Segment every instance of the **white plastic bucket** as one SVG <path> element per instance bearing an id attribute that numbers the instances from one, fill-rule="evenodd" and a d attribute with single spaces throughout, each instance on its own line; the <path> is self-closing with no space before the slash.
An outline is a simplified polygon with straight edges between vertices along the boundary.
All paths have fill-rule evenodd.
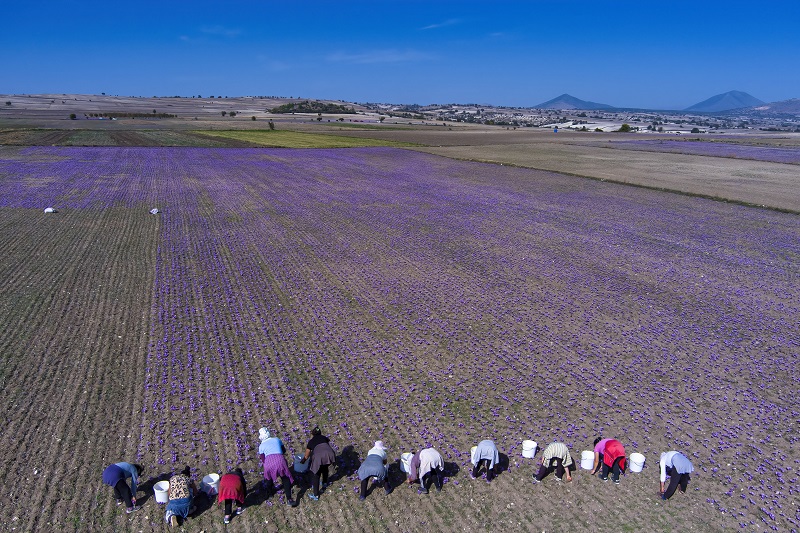
<path id="1" fill-rule="evenodd" d="M 219 474 L 212 473 L 207 475 L 202 479 L 201 488 L 206 494 L 210 496 L 214 496 L 218 493 L 220 477 Z"/>
<path id="2" fill-rule="evenodd" d="M 413 458 L 414 453 L 408 453 L 408 452 L 401 455 L 400 467 L 402 472 L 406 473 L 410 473 L 410 468 L 411 462 Z"/>
<path id="3" fill-rule="evenodd" d="M 594 458 L 595 456 L 593 451 L 583 450 L 581 456 L 581 468 L 585 470 L 591 470 L 594 465 Z"/>
<path id="4" fill-rule="evenodd" d="M 155 499 L 157 503 L 164 504 L 168 502 L 169 485 L 169 481 L 161 481 L 154 484 L 154 491 Z"/>
<path id="5" fill-rule="evenodd" d="M 525 458 L 534 458 L 537 449 L 537 445 L 536 441 L 528 440 L 522 441 L 522 456 Z"/>
<path id="6" fill-rule="evenodd" d="M 306 463 L 301 463 L 305 455 L 295 454 L 294 457 L 293 470 L 297 473 L 303 473 L 307 472 L 310 466 L 310 460 L 305 462 Z"/>
<path id="7" fill-rule="evenodd" d="M 629 459 L 630 465 L 630 472 L 641 472 L 644 466 L 646 458 L 643 454 L 635 452 L 631 454 Z"/>
<path id="8" fill-rule="evenodd" d="M 473 446 L 470 451 L 471 461 L 473 465 L 477 464 L 477 461 L 475 455 L 477 450 L 477 446 Z"/>

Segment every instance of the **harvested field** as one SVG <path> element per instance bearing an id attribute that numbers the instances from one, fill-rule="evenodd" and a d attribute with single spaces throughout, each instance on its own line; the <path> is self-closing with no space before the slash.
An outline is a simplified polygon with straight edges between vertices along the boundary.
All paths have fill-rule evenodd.
<path id="1" fill-rule="evenodd" d="M 249 530 L 415 531 L 424 528 L 467 531 L 788 530 L 798 527 L 798 377 L 800 225 L 795 215 L 532 170 L 466 162 L 386 147 L 344 150 L 0 147 L 0 273 L 5 281 L 0 309 L 4 431 L 0 471 L 2 521 L 18 529 L 162 531 L 163 508 L 140 492 L 145 509 L 129 516 L 120 511 L 99 476 L 106 463 L 125 459 L 147 464 L 145 491 L 160 474 L 188 463 L 196 477 L 242 464 L 252 486 L 259 477 L 254 460 L 259 426 L 266 425 L 299 454 L 314 423 L 328 433 L 340 457 L 339 471 L 319 502 L 310 501 L 302 487 L 300 508 L 292 509 L 254 493 L 231 527 Z M 649 460 L 642 474 L 627 474 L 617 487 L 578 471 L 573 483 L 532 485 L 533 461 L 520 458 L 522 439 L 563 440 L 578 457 L 597 434 L 616 437 Z M 390 446 L 390 457 L 430 443 L 440 450 L 449 468 L 444 492 L 422 497 L 406 487 L 358 501 L 353 467 L 378 437 Z M 687 494 L 664 503 L 656 498 L 658 453 L 674 447 L 687 453 L 697 469 Z M 469 479 L 468 448 L 486 436 L 495 440 L 509 465 L 494 483 Z M 188 529 L 222 530 L 221 510 L 203 505 Z"/>
<path id="2" fill-rule="evenodd" d="M 219 136 L 215 137 L 188 131 L 150 130 L 107 130 L 103 129 L 91 130 L 34 130 L 17 129 L 0 131 L 0 145 L 21 146 L 137 146 L 141 147 L 156 146 L 209 147 L 249 147 L 258 146 L 260 144 L 237 139 Z"/>
<path id="3" fill-rule="evenodd" d="M 207 136 L 244 141 L 257 145 L 272 147 L 295 148 L 344 148 L 374 146 L 413 146 L 412 144 L 393 141 L 388 141 L 365 138 L 357 138 L 283 130 L 267 130 L 245 131 L 223 130 L 225 131 L 204 131 L 195 133 Z"/>
<path id="4" fill-rule="evenodd" d="M 443 156 L 474 161 L 500 163 L 565 173 L 573 175 L 680 192 L 800 212 L 800 172 L 795 164 L 781 163 L 675 153 L 625 150 L 623 156 L 620 150 L 610 150 L 604 147 L 578 144 L 543 143 L 522 145 L 492 145 L 461 147 L 423 147 L 418 150 Z"/>
<path id="5" fill-rule="evenodd" d="M 40 146 L 59 145 L 73 133 L 67 130 L 49 130 L 27 129 L 14 129 L 12 130 L 4 130 L 0 131 L 0 145 L 7 145 L 30 146 L 36 145 Z"/>
<path id="6" fill-rule="evenodd" d="M 650 140 L 621 141 L 610 143 L 610 147 L 626 150 L 637 150 L 721 157 L 781 163 L 800 164 L 800 149 L 754 146 L 717 142 L 691 141 L 667 141 L 650 139 Z"/>

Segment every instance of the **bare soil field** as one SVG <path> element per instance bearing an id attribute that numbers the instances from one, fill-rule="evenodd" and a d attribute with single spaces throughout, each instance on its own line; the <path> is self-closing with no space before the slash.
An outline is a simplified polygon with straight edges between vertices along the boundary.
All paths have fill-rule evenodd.
<path id="1" fill-rule="evenodd" d="M 0 208 L 0 245 L 4 251 L 0 266 L 3 284 L 0 302 L 0 340 L 3 425 L 0 482 L 5 488 L 1 495 L 0 528 L 5 531 L 40 531 L 60 529 L 79 531 L 113 529 L 111 514 L 96 510 L 108 508 L 109 500 L 98 497 L 94 465 L 137 453 L 141 405 L 150 319 L 156 243 L 160 229 L 159 219 L 140 217 L 135 210 L 112 207 L 100 210 L 67 210 L 56 215 L 44 215 L 42 209 L 4 208 Z M 2 172 L 2 197 L 8 201 L 10 194 L 7 172 Z M 47 187 L 54 182 L 36 180 L 23 187 Z M 99 191 L 86 191 L 92 197 Z M 7 152 L 0 154 L 5 163 Z"/>
<path id="2" fill-rule="evenodd" d="M 251 487 L 260 477 L 255 461 L 258 427 L 265 425 L 284 440 L 291 454 L 301 452 L 315 423 L 330 436 L 340 458 L 333 485 L 314 503 L 305 484 L 293 489 L 301 504 L 293 509 L 252 492 L 245 512 L 228 527 L 246 531 L 420 531 L 666 531 L 789 530 L 798 528 L 798 376 L 800 228 L 797 215 L 522 168 L 461 161 L 404 149 L 374 148 L 329 150 L 93 147 L 0 147 L 0 272 L 5 280 L 0 305 L 0 362 L 6 430 L 0 438 L 0 493 L 0 523 L 9 530 L 167 530 L 151 491 L 154 480 L 187 463 L 196 478 L 242 464 Z M 642 474 L 627 473 L 618 487 L 578 471 L 572 483 L 531 484 L 535 461 L 521 458 L 521 440 L 565 441 L 577 459 L 599 434 L 613 436 L 648 458 Z M 402 485 L 387 497 L 378 489 L 359 502 L 354 469 L 376 438 L 389 444 L 394 485 L 404 480 L 396 461 L 402 452 L 433 444 L 445 458 L 449 477 L 442 492 L 423 496 Z M 140 512 L 126 516 L 99 480 L 103 467 L 120 459 L 146 464 Z M 658 500 L 658 453 L 672 448 L 685 452 L 697 467 L 687 494 Z M 503 455 L 504 471 L 493 483 L 469 479 L 469 447 L 484 438 L 493 438 Z M 185 530 L 224 531 L 219 508 L 203 501 Z"/>
<path id="3" fill-rule="evenodd" d="M 190 131 L 161 129 L 151 130 L 91 129 L 58 130 L 36 129 L 9 129 L 0 131 L 0 145 L 13 146 L 173 146 L 200 147 L 253 147 L 259 144 L 233 138 L 213 137 Z"/>
<path id="4" fill-rule="evenodd" d="M 573 175 L 680 192 L 800 212 L 800 170 L 797 165 L 789 164 L 686 154 L 613 150 L 602 147 L 552 143 L 517 145 L 492 145 L 461 147 L 417 148 L 421 151 L 453 158 L 512 165 L 560 172 Z"/>

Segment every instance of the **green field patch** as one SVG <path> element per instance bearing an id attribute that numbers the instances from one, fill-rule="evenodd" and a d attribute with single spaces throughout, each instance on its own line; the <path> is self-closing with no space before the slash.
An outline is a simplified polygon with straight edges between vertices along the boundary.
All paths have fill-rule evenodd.
<path id="1" fill-rule="evenodd" d="M 118 142 L 113 137 L 110 132 L 99 130 L 80 130 L 71 133 L 66 139 L 62 140 L 59 144 L 65 146 L 117 146 Z"/>
<path id="2" fill-rule="evenodd" d="M 207 136 L 238 140 L 252 143 L 268 147 L 295 148 L 338 148 L 384 146 L 398 147 L 415 145 L 411 143 L 374 139 L 368 139 L 356 138 L 281 130 L 265 130 L 235 131 L 229 130 L 227 131 L 196 131 L 195 133 Z"/>

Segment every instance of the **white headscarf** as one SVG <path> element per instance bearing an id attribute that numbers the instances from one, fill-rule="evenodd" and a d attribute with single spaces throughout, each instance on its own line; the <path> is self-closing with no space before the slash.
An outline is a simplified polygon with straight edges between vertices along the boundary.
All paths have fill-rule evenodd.
<path id="1" fill-rule="evenodd" d="M 375 442 L 373 448 L 368 451 L 366 455 L 379 455 L 385 460 L 387 456 L 386 452 L 387 448 L 381 440 Z"/>
<path id="2" fill-rule="evenodd" d="M 259 438 L 262 442 L 269 438 L 270 438 L 271 434 L 267 428 L 263 427 L 259 429 Z"/>

